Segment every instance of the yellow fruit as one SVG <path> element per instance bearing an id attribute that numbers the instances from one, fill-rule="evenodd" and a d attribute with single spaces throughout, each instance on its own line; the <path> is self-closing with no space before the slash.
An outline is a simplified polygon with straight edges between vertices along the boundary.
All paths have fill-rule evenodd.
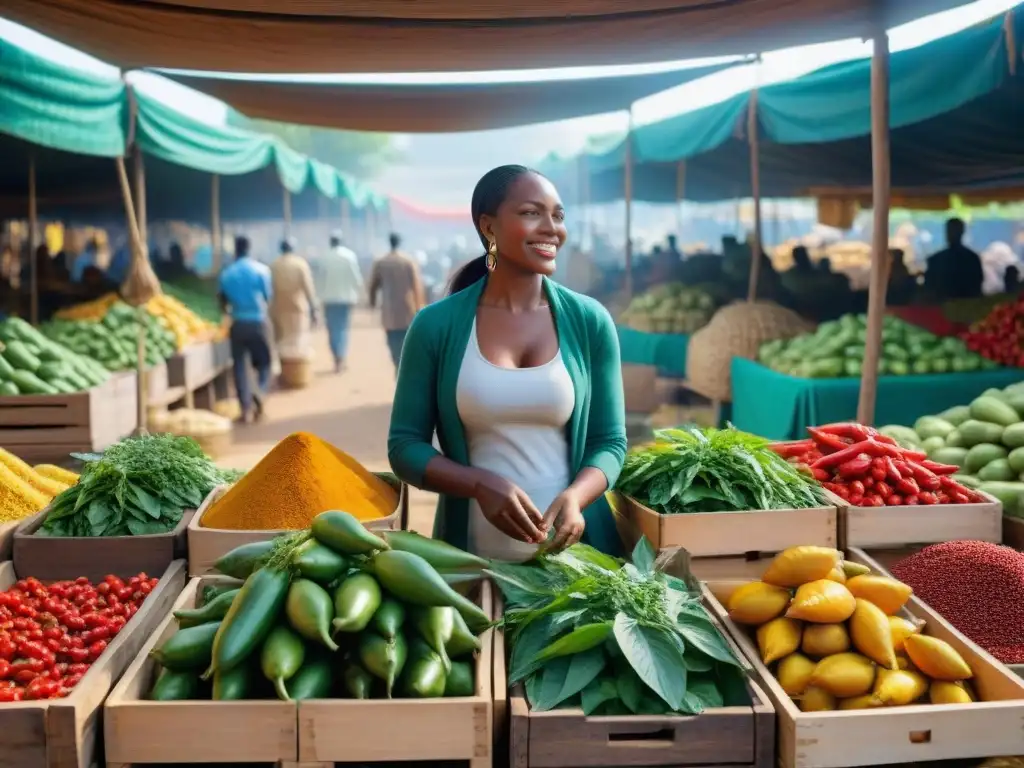
<path id="1" fill-rule="evenodd" d="M 759 627 L 756 633 L 757 641 L 763 664 L 768 665 L 796 651 L 800 646 L 802 623 L 785 617 L 779 617 Z"/>
<path id="2" fill-rule="evenodd" d="M 929 681 L 917 671 L 900 669 L 894 670 L 879 669 L 873 693 L 885 706 L 903 706 L 911 704 L 926 693 L 929 689 Z"/>
<path id="3" fill-rule="evenodd" d="M 825 579 L 840 561 L 841 554 L 838 550 L 816 546 L 800 546 L 787 549 L 775 556 L 762 578 L 765 583 L 783 587 L 797 587 L 808 582 Z"/>
<path id="4" fill-rule="evenodd" d="M 844 621 L 852 615 L 856 605 L 855 598 L 844 585 L 824 578 L 801 585 L 797 590 L 793 600 L 785 615 L 789 618 L 799 619 L 817 623 L 831 624 Z"/>
<path id="5" fill-rule="evenodd" d="M 803 695 L 809 684 L 817 663 L 798 653 L 793 653 L 779 661 L 776 677 L 783 690 L 792 697 Z"/>
<path id="6" fill-rule="evenodd" d="M 826 577 L 827 579 L 841 584 L 845 584 L 847 579 L 845 573 L 840 565 L 836 565 Z"/>
<path id="7" fill-rule="evenodd" d="M 905 638 L 910 635 L 919 633 L 921 630 L 921 625 L 899 616 L 889 616 L 888 618 L 893 645 L 894 650 L 897 654 L 903 652 Z"/>
<path id="8" fill-rule="evenodd" d="M 850 638 L 845 624 L 841 623 L 834 624 L 809 624 L 804 627 L 801 650 L 809 656 L 819 658 L 847 651 L 850 647 Z"/>
<path id="9" fill-rule="evenodd" d="M 923 673 L 934 680 L 947 681 L 957 681 L 971 678 L 973 673 L 966 661 L 951 645 L 940 639 L 915 633 L 905 638 L 905 651 L 914 665 Z"/>
<path id="10" fill-rule="evenodd" d="M 874 663 L 870 659 L 855 653 L 842 653 L 823 658 L 816 666 L 810 682 L 812 686 L 823 688 L 839 698 L 846 698 L 860 696 L 870 691 L 875 680 L 876 670 Z"/>
<path id="11" fill-rule="evenodd" d="M 847 583 L 847 587 L 855 597 L 867 600 L 877 606 L 887 615 L 894 615 L 906 604 L 913 592 L 910 586 L 891 578 L 874 575 L 861 575 L 850 579 Z"/>
<path id="12" fill-rule="evenodd" d="M 908 658 L 904 655 L 897 654 L 896 656 L 897 668 L 903 670 L 911 669 L 912 670 L 915 668 Z"/>
<path id="13" fill-rule="evenodd" d="M 956 682 L 940 681 L 936 680 L 931 682 L 929 689 L 929 696 L 932 704 L 966 704 L 974 701 L 973 697 L 963 682 Z"/>
<path id="14" fill-rule="evenodd" d="M 810 712 L 831 711 L 836 709 L 836 699 L 834 695 L 822 688 L 814 686 L 808 686 L 801 697 L 799 703 L 801 711 L 806 712 Z"/>
<path id="15" fill-rule="evenodd" d="M 870 709 L 882 707 L 885 704 L 873 693 L 869 693 L 863 695 L 839 700 L 838 705 L 838 710 L 847 710 Z"/>
<path id="16" fill-rule="evenodd" d="M 769 621 L 781 615 L 789 604 L 791 597 L 788 590 L 757 581 L 745 584 L 732 593 L 728 601 L 728 610 L 730 618 L 734 621 L 742 624 L 759 625 Z"/>
<path id="17" fill-rule="evenodd" d="M 869 567 L 861 564 L 844 561 L 841 564 L 842 568 L 847 579 L 851 579 L 857 576 L 868 574 L 871 572 Z"/>
<path id="18" fill-rule="evenodd" d="M 887 669 L 892 670 L 898 669 L 888 617 L 875 604 L 863 599 L 856 599 L 856 608 L 849 622 L 850 634 L 854 647 L 861 653 Z"/>

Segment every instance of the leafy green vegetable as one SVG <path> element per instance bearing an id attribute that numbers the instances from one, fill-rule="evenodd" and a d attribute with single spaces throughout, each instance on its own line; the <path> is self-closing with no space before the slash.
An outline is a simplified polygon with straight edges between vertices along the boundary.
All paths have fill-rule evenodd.
<path id="1" fill-rule="evenodd" d="M 686 427 L 657 431 L 654 444 L 633 449 L 627 456 L 615 489 L 657 512 L 668 514 L 814 507 L 826 504 L 823 488 L 812 478 L 801 472 L 768 448 L 769 441 L 731 428 L 719 430 Z"/>
<path id="2" fill-rule="evenodd" d="M 511 644 L 510 682 L 523 682 L 533 710 L 544 711 L 558 707 L 581 706 L 586 715 L 696 713 L 747 698 L 742 671 L 727 644 L 715 628 L 697 596 L 688 592 L 683 581 L 656 569 L 654 552 L 647 539 L 641 539 L 633 554 L 633 562 L 627 564 L 579 544 L 557 555 L 542 554 L 528 564 L 493 563 L 490 572 L 505 596 L 507 607 L 501 623 Z"/>
<path id="3" fill-rule="evenodd" d="M 75 454 L 86 462 L 78 482 L 54 498 L 40 532 L 50 536 L 86 537 L 141 535 L 167 533 L 179 523 L 185 509 L 196 509 L 215 486 L 232 481 L 240 473 L 217 468 L 192 438 L 167 435 L 147 435 L 128 438 L 110 447 L 103 454 Z"/>

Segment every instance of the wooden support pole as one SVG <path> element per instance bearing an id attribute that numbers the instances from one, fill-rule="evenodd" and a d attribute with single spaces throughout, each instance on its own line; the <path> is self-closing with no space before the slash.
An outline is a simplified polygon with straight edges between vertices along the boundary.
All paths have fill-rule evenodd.
<path id="1" fill-rule="evenodd" d="M 676 196 L 675 194 L 677 228 L 676 235 L 678 239 L 682 239 L 683 229 L 683 204 L 685 199 L 686 163 L 685 159 L 677 162 L 676 171 Z"/>
<path id="2" fill-rule="evenodd" d="M 889 41 L 886 33 L 881 31 L 875 35 L 871 72 L 871 129 L 873 184 L 873 220 L 871 266 L 868 300 L 867 335 L 864 354 L 857 416 L 860 422 L 869 425 L 874 422 L 877 394 L 878 372 L 882 331 L 886 302 L 889 253 L 890 158 L 889 124 L 890 112 L 889 89 Z"/>
<path id="3" fill-rule="evenodd" d="M 749 242 L 751 258 L 747 299 L 750 303 L 756 300 L 761 268 L 761 258 L 763 238 L 761 210 L 760 166 L 760 151 L 757 112 L 757 101 L 758 93 L 756 88 L 751 91 L 748 106 L 747 134 L 749 149 L 751 192 L 753 204 L 754 227 Z"/>
<path id="4" fill-rule="evenodd" d="M 214 275 L 220 274 L 223 255 L 223 237 L 220 213 L 220 176 L 214 173 L 211 177 L 211 237 L 212 259 L 212 268 Z"/>
<path id="5" fill-rule="evenodd" d="M 283 187 L 283 211 L 284 233 L 284 237 L 287 238 L 291 236 L 292 226 L 292 200 L 290 191 L 285 187 Z"/>
<path id="6" fill-rule="evenodd" d="M 633 260 L 632 243 L 632 207 L 633 185 L 634 143 L 634 122 L 632 106 L 629 112 L 629 121 L 625 147 L 624 180 L 625 222 L 625 293 L 627 302 L 633 297 L 633 281 L 632 264 Z"/>
<path id="7" fill-rule="evenodd" d="M 132 158 L 133 163 L 136 209 L 140 242 L 144 254 L 148 259 L 148 225 L 144 163 L 142 153 L 137 144 L 133 148 Z"/>
<path id="8" fill-rule="evenodd" d="M 28 185 L 28 249 L 30 284 L 30 321 L 33 326 L 37 325 L 39 321 L 39 301 L 38 268 L 36 256 L 36 245 L 39 233 L 37 181 L 35 157 L 33 153 L 29 158 Z"/>

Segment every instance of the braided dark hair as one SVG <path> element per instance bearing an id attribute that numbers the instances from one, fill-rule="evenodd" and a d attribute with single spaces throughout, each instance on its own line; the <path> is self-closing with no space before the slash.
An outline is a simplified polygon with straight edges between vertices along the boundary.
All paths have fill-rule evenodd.
<path id="1" fill-rule="evenodd" d="M 478 181 L 472 196 L 471 213 L 478 236 L 485 249 L 489 246 L 487 238 L 480 229 L 480 218 L 484 215 L 495 216 L 500 205 L 504 202 L 513 183 L 524 175 L 537 172 L 523 165 L 503 165 L 489 171 Z M 487 276 L 486 254 L 469 262 L 454 275 L 450 283 L 448 294 L 451 295 L 465 289 Z"/>

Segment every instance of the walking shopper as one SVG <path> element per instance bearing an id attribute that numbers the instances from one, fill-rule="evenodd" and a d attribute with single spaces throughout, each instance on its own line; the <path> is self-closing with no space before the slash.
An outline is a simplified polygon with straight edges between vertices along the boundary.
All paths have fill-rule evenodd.
<path id="1" fill-rule="evenodd" d="M 330 248 L 327 254 L 317 260 L 315 264 L 316 281 L 324 308 L 324 317 L 328 332 L 330 349 L 334 360 L 335 372 L 340 372 L 345 368 L 352 308 L 358 303 L 364 288 L 362 276 L 355 253 L 343 244 L 343 233 L 339 229 L 330 235 Z"/>
<path id="2" fill-rule="evenodd" d="M 270 314 L 274 329 L 277 354 L 283 360 L 307 360 L 311 349 L 310 332 L 317 324 L 317 299 L 313 285 L 312 273 L 308 262 L 295 251 L 295 240 L 288 238 L 281 242 L 279 256 L 273 263 L 270 269 L 272 281 L 272 295 Z"/>
<path id="3" fill-rule="evenodd" d="M 407 331 L 419 309 L 425 305 L 425 297 L 419 267 L 413 259 L 398 250 L 402 240 L 398 234 L 392 233 L 389 237 L 391 249 L 387 254 L 374 262 L 369 283 L 369 297 L 371 307 L 376 307 L 378 291 L 381 295 L 380 305 L 383 326 L 386 332 L 387 342 L 394 365 L 398 368 Z"/>
<path id="4" fill-rule="evenodd" d="M 219 280 L 221 309 L 231 317 L 230 340 L 236 390 L 241 408 L 241 422 L 248 423 L 263 416 L 265 399 L 269 386 L 271 370 L 271 358 L 267 311 L 272 295 L 270 268 L 253 260 L 250 255 L 250 240 L 241 235 L 235 239 L 235 261 L 222 272 Z M 248 363 L 250 357 L 257 374 L 257 384 L 254 391 L 251 386 Z"/>

